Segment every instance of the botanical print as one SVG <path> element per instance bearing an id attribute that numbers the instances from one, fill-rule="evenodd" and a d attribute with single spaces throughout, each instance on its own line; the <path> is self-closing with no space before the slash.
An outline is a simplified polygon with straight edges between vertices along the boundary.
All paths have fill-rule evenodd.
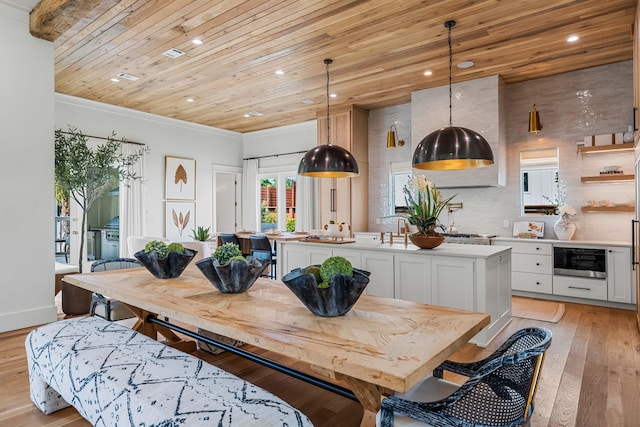
<path id="1" fill-rule="evenodd" d="M 166 156 L 165 159 L 165 198 L 169 200 L 195 200 L 195 160 Z"/>
<path id="2" fill-rule="evenodd" d="M 166 238 L 170 240 L 177 241 L 185 240 L 188 236 L 192 228 L 195 228 L 195 202 L 168 202 L 166 204 L 165 231 Z"/>

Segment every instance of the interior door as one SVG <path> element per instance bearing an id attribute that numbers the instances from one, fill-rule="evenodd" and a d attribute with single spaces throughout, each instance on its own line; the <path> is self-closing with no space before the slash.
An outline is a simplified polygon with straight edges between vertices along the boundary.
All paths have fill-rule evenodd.
<path id="1" fill-rule="evenodd" d="M 236 232 L 240 218 L 240 208 L 241 200 L 239 183 L 241 179 L 241 174 L 234 172 L 222 172 L 218 171 L 214 173 L 215 211 L 215 232 L 219 233 L 223 232 L 231 233 Z"/>
<path id="2" fill-rule="evenodd" d="M 632 260 L 634 272 L 636 276 L 636 312 L 638 328 L 640 329 L 640 304 L 638 300 L 640 300 L 640 256 L 639 254 L 640 234 L 638 229 L 640 216 L 640 149 L 640 145 L 636 145 L 635 150 L 635 212 L 634 226 L 632 228 Z"/>

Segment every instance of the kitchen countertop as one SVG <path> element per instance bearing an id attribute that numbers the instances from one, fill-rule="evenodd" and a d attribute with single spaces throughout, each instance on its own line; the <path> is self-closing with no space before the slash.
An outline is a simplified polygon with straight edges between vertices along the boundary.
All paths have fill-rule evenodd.
<path id="1" fill-rule="evenodd" d="M 541 238 L 533 239 L 513 237 L 508 237 L 495 237 L 490 240 L 520 242 L 534 242 L 549 243 L 561 245 L 580 245 L 589 246 L 587 245 L 596 246 L 612 246 L 631 247 L 631 242 L 618 241 L 588 240 L 570 240 L 548 239 Z"/>
<path id="2" fill-rule="evenodd" d="M 359 249 L 364 250 L 400 252 L 429 255 L 430 256 L 443 256 L 466 257 L 485 258 L 510 251 L 510 247 L 504 246 L 477 245 L 449 243 L 445 243 L 433 249 L 422 249 L 412 244 L 396 243 L 392 244 L 375 241 L 345 243 L 341 244 L 323 243 L 317 243 L 301 241 L 287 242 L 288 245 L 312 245 L 320 247 L 332 246 L 347 249 Z"/>

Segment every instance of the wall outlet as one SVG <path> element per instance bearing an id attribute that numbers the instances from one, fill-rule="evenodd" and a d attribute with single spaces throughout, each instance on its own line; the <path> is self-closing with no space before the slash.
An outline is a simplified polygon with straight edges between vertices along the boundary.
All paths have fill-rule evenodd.
<path id="1" fill-rule="evenodd" d="M 509 220 L 504 220 L 503 223 L 503 227 L 505 228 L 509 228 L 510 224 L 509 225 Z"/>

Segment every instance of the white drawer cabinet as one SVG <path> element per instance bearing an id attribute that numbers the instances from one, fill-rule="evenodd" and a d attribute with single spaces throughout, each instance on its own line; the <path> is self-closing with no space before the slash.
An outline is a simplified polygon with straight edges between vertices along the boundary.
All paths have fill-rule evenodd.
<path id="1" fill-rule="evenodd" d="M 394 265 L 393 258 L 382 252 L 368 251 L 360 251 L 361 263 L 361 269 L 370 272 L 370 281 L 365 290 L 365 294 L 382 297 L 389 298 L 394 298 Z"/>
<path id="2" fill-rule="evenodd" d="M 527 273 L 512 271 L 512 289 L 521 291 L 542 293 L 549 294 L 553 293 L 552 276 L 548 274 L 543 274 Z"/>
<path id="3" fill-rule="evenodd" d="M 591 279 L 575 277 L 561 276 L 554 276 L 553 281 L 553 286 L 554 294 L 559 295 L 573 297 L 593 299 L 607 301 L 607 279 Z"/>
<path id="4" fill-rule="evenodd" d="M 533 241 L 520 242 L 502 241 L 496 241 L 494 245 L 504 245 L 512 247 L 512 256 L 511 260 L 512 276 L 512 290 L 550 294 L 553 292 L 552 281 L 553 265 L 552 250 L 552 244 L 548 243 Z"/>
<path id="5" fill-rule="evenodd" d="M 430 258 L 420 255 L 407 255 L 400 257 L 394 255 L 394 297 L 400 299 L 428 304 L 432 304 L 431 281 L 431 262 Z"/>
<path id="6" fill-rule="evenodd" d="M 544 241 L 515 239 L 511 238 L 499 238 L 492 241 L 495 246 L 512 246 L 512 290 L 530 293 L 549 294 L 567 297 L 593 300 L 594 304 L 598 301 L 605 301 L 609 303 L 636 304 L 637 299 L 634 273 L 631 264 L 631 249 L 627 246 L 610 246 L 589 242 Z M 605 248 L 607 259 L 606 263 L 607 279 L 596 279 L 553 275 L 553 246 L 569 246 L 594 248 Z"/>

